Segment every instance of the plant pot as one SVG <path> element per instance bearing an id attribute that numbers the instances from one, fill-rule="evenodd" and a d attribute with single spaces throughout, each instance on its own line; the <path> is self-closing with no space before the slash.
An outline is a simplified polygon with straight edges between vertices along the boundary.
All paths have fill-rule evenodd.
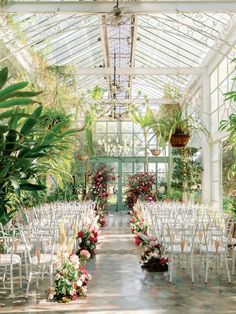
<path id="1" fill-rule="evenodd" d="M 146 265 L 140 266 L 144 269 L 150 272 L 167 272 L 168 270 L 168 264 L 160 264 L 157 260 L 155 263 L 155 261 L 151 263 L 149 263 Z"/>
<path id="2" fill-rule="evenodd" d="M 157 157 L 158 156 L 160 155 L 161 151 L 160 149 L 152 149 L 150 150 L 152 154 L 152 155 Z"/>
<path id="3" fill-rule="evenodd" d="M 171 146 L 175 148 L 183 148 L 188 144 L 190 137 L 190 135 L 188 134 L 172 134 L 170 140 Z"/>
<path id="4" fill-rule="evenodd" d="M 87 161 L 89 157 L 88 155 L 77 155 L 77 158 L 81 161 Z"/>

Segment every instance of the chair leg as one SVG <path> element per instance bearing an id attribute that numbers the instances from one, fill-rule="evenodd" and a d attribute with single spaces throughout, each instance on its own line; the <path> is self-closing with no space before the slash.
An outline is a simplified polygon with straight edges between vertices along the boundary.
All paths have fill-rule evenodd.
<path id="1" fill-rule="evenodd" d="M 225 253 L 225 257 L 226 269 L 228 278 L 228 282 L 231 283 L 231 278 L 229 270 L 227 257 L 227 253 Z"/>
<path id="2" fill-rule="evenodd" d="M 50 287 L 54 286 L 53 285 L 53 277 L 52 279 L 53 275 L 53 265 L 50 265 Z"/>
<path id="3" fill-rule="evenodd" d="M 232 260 L 232 275 L 236 274 L 235 273 L 235 252 L 233 247 Z"/>
<path id="4" fill-rule="evenodd" d="M 209 261 L 208 256 L 206 253 L 205 267 L 205 283 L 209 282 L 208 281 L 208 275 Z"/>
<path id="5" fill-rule="evenodd" d="M 25 298 L 28 298 L 30 285 L 32 277 L 32 271 L 30 271 L 28 279 L 27 287 L 26 292 Z"/>
<path id="6" fill-rule="evenodd" d="M 173 269 L 174 260 L 174 256 L 171 256 L 170 272 L 169 282 L 172 283 Z"/>
<path id="7" fill-rule="evenodd" d="M 14 298 L 14 289 L 13 274 L 13 265 L 11 265 L 10 268 L 10 278 L 11 292 L 11 296 L 9 297 Z"/>
<path id="8" fill-rule="evenodd" d="M 27 256 L 27 252 L 25 251 L 24 255 L 25 265 L 26 277 L 28 281 L 28 275 L 29 277 L 28 270 L 28 265 Z"/>
<path id="9" fill-rule="evenodd" d="M 194 278 L 193 263 L 193 257 L 191 253 L 190 256 L 190 265 L 191 271 L 192 283 L 194 283 Z"/>
<path id="10" fill-rule="evenodd" d="M 19 265 L 19 271 L 20 283 L 20 287 L 22 290 L 22 267 L 21 269 L 22 266 L 20 262 Z"/>

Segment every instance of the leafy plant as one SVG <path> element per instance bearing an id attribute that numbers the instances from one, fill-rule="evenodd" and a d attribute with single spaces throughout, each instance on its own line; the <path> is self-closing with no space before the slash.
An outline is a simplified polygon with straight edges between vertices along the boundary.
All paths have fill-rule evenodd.
<path id="1" fill-rule="evenodd" d="M 21 198 L 21 191 L 40 191 L 46 188 L 43 178 L 51 170 L 51 160 L 55 160 L 59 154 L 68 147 L 69 139 L 77 130 L 73 129 L 62 131 L 65 122 L 55 125 L 50 129 L 41 127 L 40 123 L 42 115 L 42 106 L 33 98 L 42 92 L 26 91 L 22 89 L 28 86 L 28 82 L 21 82 L 4 87 L 8 80 L 8 69 L 5 68 L 0 71 L 0 109 L 7 109 L 0 113 L 0 218 L 1 222 L 5 223 L 9 221 L 17 210 L 22 205 Z M 37 104 L 36 108 L 30 113 L 33 104 Z"/>
<path id="2" fill-rule="evenodd" d="M 172 152 L 173 156 L 173 160 L 174 166 L 172 176 L 172 182 L 171 184 L 174 189 L 182 192 L 182 194 L 185 192 L 190 193 L 194 192 L 198 190 L 201 183 L 201 179 L 202 167 L 201 162 L 196 159 L 195 156 L 199 149 L 192 147 L 187 147 L 189 148 L 175 149 Z"/>
<path id="3" fill-rule="evenodd" d="M 149 106 L 148 106 L 144 114 L 140 111 L 138 109 L 134 110 L 132 114 L 132 118 L 135 123 L 139 124 L 143 131 L 144 139 L 144 151 L 146 163 L 146 172 L 149 172 L 148 152 L 148 144 L 147 139 L 148 135 L 148 131 L 150 128 L 155 122 L 156 121 L 155 118 L 153 111 L 151 110 Z"/>
<path id="4" fill-rule="evenodd" d="M 175 110 L 173 110 L 171 114 L 168 110 L 166 114 L 163 112 L 160 118 L 158 118 L 152 126 L 153 131 L 159 139 L 159 142 L 164 144 L 164 143 L 168 142 L 173 134 L 177 134 L 179 135 L 186 134 L 190 134 L 194 131 L 199 131 L 203 133 L 208 137 L 210 136 L 208 131 L 199 117 L 195 116 L 193 113 L 189 114 L 184 106 L 178 105 Z"/>
<path id="5" fill-rule="evenodd" d="M 232 196 L 227 196 L 223 198 L 223 208 L 225 212 L 232 214 L 235 219 L 236 215 L 236 196 L 234 195 L 230 195 Z"/>
<path id="6" fill-rule="evenodd" d="M 220 130 L 223 131 L 227 131 L 229 135 L 228 136 L 228 141 L 232 148 L 232 152 L 235 158 L 236 154 L 236 114 L 231 114 L 228 119 L 229 120 L 222 120 L 220 124 Z M 231 166 L 229 172 L 229 176 L 232 177 L 236 176 L 236 162 L 234 162 Z"/>

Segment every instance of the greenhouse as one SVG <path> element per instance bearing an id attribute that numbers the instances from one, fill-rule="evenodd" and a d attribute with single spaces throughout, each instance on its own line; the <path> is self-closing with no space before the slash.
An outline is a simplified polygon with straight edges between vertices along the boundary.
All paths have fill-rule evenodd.
<path id="1" fill-rule="evenodd" d="M 0 0 L 0 313 L 24 313 L 159 314 L 236 313 L 236 47 L 236 0 L 230 0 L 92 0 Z"/>

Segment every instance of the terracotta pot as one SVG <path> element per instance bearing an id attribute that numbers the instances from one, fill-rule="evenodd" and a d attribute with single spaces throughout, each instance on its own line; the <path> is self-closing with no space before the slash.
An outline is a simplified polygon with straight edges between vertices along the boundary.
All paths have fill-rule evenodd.
<path id="1" fill-rule="evenodd" d="M 89 156 L 87 155 L 77 155 L 77 157 L 79 160 L 84 161 L 88 160 Z"/>
<path id="2" fill-rule="evenodd" d="M 188 134 L 172 134 L 171 138 L 170 139 L 171 146 L 175 148 L 183 148 L 188 144 L 190 137 L 190 135 Z"/>
<path id="3" fill-rule="evenodd" d="M 160 149 L 152 149 L 150 150 L 152 154 L 152 155 L 157 157 L 158 156 L 160 155 L 161 151 Z"/>

